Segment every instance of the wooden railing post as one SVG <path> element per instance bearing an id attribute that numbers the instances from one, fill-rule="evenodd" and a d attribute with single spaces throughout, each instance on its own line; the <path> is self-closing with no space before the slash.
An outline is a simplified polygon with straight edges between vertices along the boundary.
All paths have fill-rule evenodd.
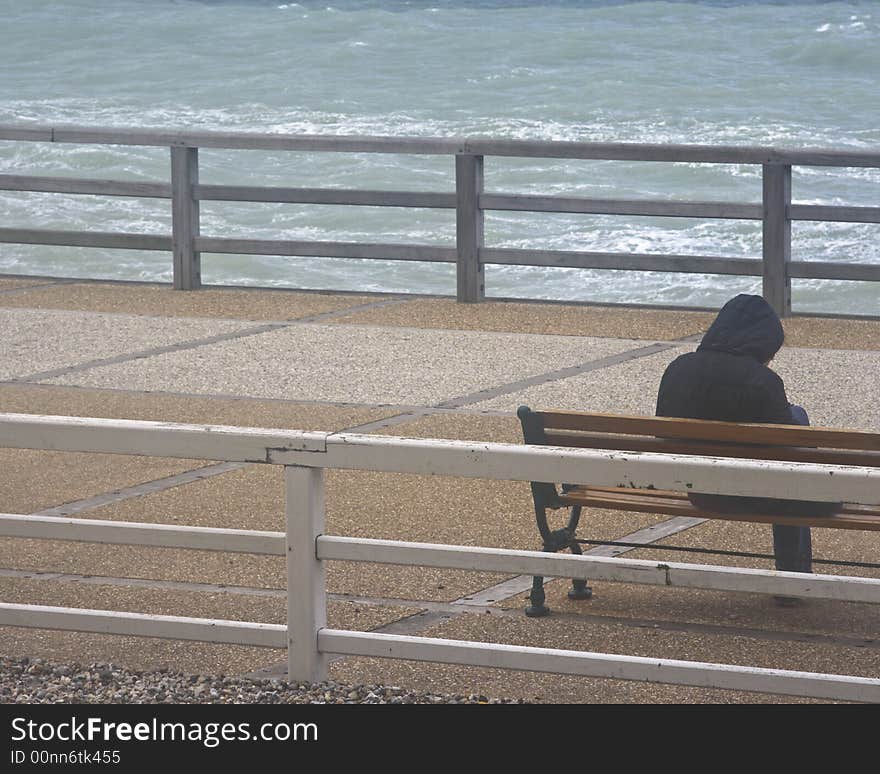
<path id="1" fill-rule="evenodd" d="M 791 166 L 783 164 L 763 164 L 763 296 L 781 318 L 791 316 L 791 280 L 788 268 L 791 257 L 791 221 L 790 216 L 791 194 Z"/>
<path id="2" fill-rule="evenodd" d="M 323 682 L 327 677 L 326 657 L 318 651 L 318 631 L 326 626 L 326 591 L 324 565 L 316 556 L 316 539 L 324 530 L 325 514 L 323 469 L 292 466 L 285 466 L 286 527 L 287 541 L 287 612 L 288 678 L 290 682 Z"/>
<path id="3" fill-rule="evenodd" d="M 198 181 L 198 149 L 191 147 L 171 147 L 172 226 L 173 258 L 173 288 L 181 290 L 192 290 L 201 288 L 200 253 L 195 250 L 195 239 L 199 234 L 199 202 L 194 196 L 194 188 Z"/>
<path id="4" fill-rule="evenodd" d="M 484 219 L 479 199 L 483 189 L 483 156 L 479 155 L 461 154 L 456 156 L 456 201 L 457 217 L 456 221 L 457 263 L 457 301 L 462 302 L 478 302 L 484 300 L 485 290 L 484 270 L 480 254 L 484 239 Z"/>

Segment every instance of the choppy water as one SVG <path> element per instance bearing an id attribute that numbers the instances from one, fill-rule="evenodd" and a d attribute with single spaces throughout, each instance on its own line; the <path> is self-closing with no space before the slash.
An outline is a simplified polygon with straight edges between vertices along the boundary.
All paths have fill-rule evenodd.
<path id="1" fill-rule="evenodd" d="M 441 136 L 477 134 L 514 138 L 880 149 L 880 8 L 876 2 L 756 2 L 497 1 L 373 2 L 358 0 L 288 3 L 259 0 L 62 0 L 0 0 L 0 122 L 322 133 Z M 760 224 L 732 221 L 493 213 L 487 216 L 487 245 L 758 257 L 761 246 Z M 621 198 L 659 197 L 759 202 L 760 171 L 751 167 L 488 159 L 486 189 Z M 451 191 L 455 188 L 451 157 L 201 151 L 201 182 Z M 455 214 L 446 211 L 203 203 L 203 235 L 452 244 Z M 492 266 L 487 267 L 487 295 L 716 306 L 735 291 L 759 292 L 759 279 Z M 452 267 L 402 262 L 203 255 L 203 278 L 209 283 L 455 293 Z M 0 211 L 6 226 L 169 233 L 170 205 L 157 201 L 0 192 Z M 167 149 L 0 143 L 0 172 L 144 180 L 168 179 Z M 0 272 L 170 280 L 170 256 L 160 253 L 0 245 Z M 880 225 L 795 223 L 793 258 L 880 263 Z M 877 205 L 880 170 L 800 168 L 794 172 L 794 201 L 801 203 Z M 880 315 L 880 293 L 872 283 L 801 281 L 792 283 L 795 309 Z"/>

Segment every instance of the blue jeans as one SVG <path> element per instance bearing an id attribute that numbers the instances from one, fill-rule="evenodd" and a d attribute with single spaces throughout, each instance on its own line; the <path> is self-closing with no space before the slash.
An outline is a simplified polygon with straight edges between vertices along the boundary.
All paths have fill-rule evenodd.
<path id="1" fill-rule="evenodd" d="M 725 512 L 740 512 L 749 511 L 782 515 L 829 516 L 840 510 L 841 503 L 802 501 L 768 498 L 715 495 L 694 493 L 689 495 L 689 499 L 698 507 Z M 772 531 L 776 570 L 808 573 L 812 572 L 811 528 L 804 527 L 772 524 Z M 792 405 L 791 410 L 792 419 L 798 424 L 809 425 L 809 420 L 803 407 Z"/>
<path id="2" fill-rule="evenodd" d="M 811 530 L 807 527 L 780 525 L 773 524 L 772 529 L 776 570 L 812 573 L 812 557 Z M 808 426 L 810 422 L 806 411 L 800 406 L 792 404 L 790 408 L 793 420 L 798 424 Z"/>

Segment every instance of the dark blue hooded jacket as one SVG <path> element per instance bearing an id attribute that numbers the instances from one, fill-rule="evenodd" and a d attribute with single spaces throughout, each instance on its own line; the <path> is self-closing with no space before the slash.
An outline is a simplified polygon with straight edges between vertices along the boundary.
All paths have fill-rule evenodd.
<path id="1" fill-rule="evenodd" d="M 657 399 L 656 415 L 715 420 L 794 424 L 782 379 L 766 365 L 782 346 L 785 335 L 779 317 L 762 297 L 742 294 L 735 297 L 725 304 L 704 336 L 696 352 L 681 355 L 668 366 L 662 378 Z"/>
<path id="2" fill-rule="evenodd" d="M 661 380 L 657 403 L 657 415 L 700 419 L 785 424 L 799 424 L 793 417 L 782 380 L 766 364 L 782 346 L 784 334 L 780 319 L 761 296 L 739 295 L 725 304 L 704 336 L 697 350 L 676 358 L 667 368 Z M 784 515 L 827 516 L 839 510 L 840 503 L 815 502 L 693 493 L 689 493 L 689 499 L 700 507 L 721 511 L 748 511 Z"/>

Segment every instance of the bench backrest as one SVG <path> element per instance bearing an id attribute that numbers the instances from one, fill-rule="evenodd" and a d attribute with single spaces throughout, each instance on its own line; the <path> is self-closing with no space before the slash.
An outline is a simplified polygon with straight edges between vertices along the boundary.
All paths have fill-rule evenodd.
<path id="1" fill-rule="evenodd" d="M 730 422 L 662 417 L 633 416 L 574 411 L 533 411 L 526 405 L 517 410 L 526 443 L 568 447 L 672 453 L 847 465 L 880 466 L 880 433 L 819 427 Z"/>

